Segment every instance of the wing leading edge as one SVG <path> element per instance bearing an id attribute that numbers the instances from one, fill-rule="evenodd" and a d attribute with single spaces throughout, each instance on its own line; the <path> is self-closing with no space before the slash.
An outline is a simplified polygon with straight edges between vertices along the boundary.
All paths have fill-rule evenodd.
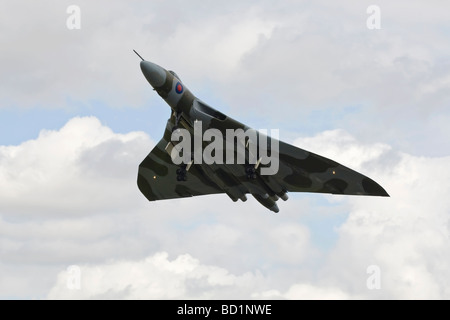
<path id="1" fill-rule="evenodd" d="M 284 187 L 286 191 L 295 192 L 304 192 L 325 193 L 349 195 L 381 196 L 388 197 L 388 193 L 377 183 L 366 176 L 325 157 L 316 154 L 288 144 L 280 141 L 279 153 L 280 165 L 278 172 L 273 178 L 268 178 L 275 180 Z"/>

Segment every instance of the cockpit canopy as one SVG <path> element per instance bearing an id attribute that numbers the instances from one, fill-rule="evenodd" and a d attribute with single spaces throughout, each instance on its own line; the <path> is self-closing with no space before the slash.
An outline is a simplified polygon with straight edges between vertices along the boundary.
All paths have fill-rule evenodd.
<path id="1" fill-rule="evenodd" d="M 174 76 L 179 80 L 181 81 L 180 77 L 173 71 L 171 70 L 169 70 L 169 74 L 170 73 Z"/>

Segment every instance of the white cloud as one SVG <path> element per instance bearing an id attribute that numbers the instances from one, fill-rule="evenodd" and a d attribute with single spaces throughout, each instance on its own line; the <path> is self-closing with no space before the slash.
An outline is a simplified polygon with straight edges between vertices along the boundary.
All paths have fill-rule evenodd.
<path id="1" fill-rule="evenodd" d="M 73 272 L 72 268 L 62 271 L 58 274 L 56 282 L 46 298 L 53 299 L 210 299 L 243 299 L 250 297 L 256 299 L 350 299 L 350 296 L 338 288 L 330 287 L 322 287 L 309 284 L 294 284 L 284 293 L 274 290 L 260 291 L 269 286 L 269 280 L 258 271 L 248 272 L 241 275 L 234 275 L 227 270 L 219 267 L 203 264 L 188 254 L 180 255 L 171 261 L 167 252 L 159 252 L 142 260 L 136 261 L 123 261 L 107 263 L 102 265 L 89 265 L 75 266 L 79 272 Z M 80 284 L 75 288 L 74 283 Z"/>
<path id="2" fill-rule="evenodd" d="M 22 212 L 29 214 L 31 210 L 43 213 L 39 208 L 51 211 L 55 208 L 59 213 L 63 210 L 67 214 L 71 212 L 81 213 L 85 210 L 94 210 L 102 206 L 120 206 L 123 198 L 132 194 L 131 182 L 136 175 L 136 168 L 139 163 L 146 155 L 154 144 L 145 133 L 136 132 L 123 135 L 114 133 L 108 128 L 101 125 L 97 118 L 75 118 L 71 120 L 59 131 L 51 131 L 43 130 L 37 139 L 25 142 L 18 146 L 0 146 L 0 191 L 2 200 L 0 208 L 6 211 L 12 211 L 18 214 Z M 116 185 L 111 189 L 111 183 L 121 181 L 125 176 L 130 183 Z"/>
<path id="3" fill-rule="evenodd" d="M 161 252 L 140 261 L 120 262 L 90 266 L 79 266 L 80 286 L 78 291 L 69 286 L 75 275 L 68 270 L 59 273 L 56 284 L 49 293 L 48 299 L 101 299 L 105 298 L 126 299 L 209 299 L 220 298 L 224 292 L 235 298 L 242 298 L 248 295 L 248 292 L 264 279 L 259 273 L 254 274 L 248 273 L 238 276 L 231 274 L 225 269 L 213 266 L 203 265 L 196 259 L 187 254 L 179 256 L 171 261 L 166 252 Z"/>
<path id="4" fill-rule="evenodd" d="M 361 145 L 356 139 L 341 131 L 323 133 L 313 138 L 301 139 L 297 140 L 299 145 L 308 145 L 324 152 L 328 150 L 335 160 L 343 159 L 347 164 L 367 173 L 383 185 L 392 197 L 388 199 L 366 198 L 355 198 L 347 199 L 349 214 L 347 221 L 338 229 L 339 239 L 335 248 L 330 254 L 329 261 L 322 271 L 324 278 L 335 283 L 342 290 L 360 294 L 364 297 L 406 299 L 418 299 L 423 298 L 434 299 L 448 297 L 448 266 L 450 262 L 446 253 L 449 247 L 449 223 L 450 203 L 446 194 L 449 187 L 449 173 L 446 169 L 449 157 L 435 158 L 417 157 L 393 151 L 386 145 Z M 381 290 L 367 290 L 364 280 L 369 277 L 364 271 L 373 264 L 381 268 Z"/>
<path id="5" fill-rule="evenodd" d="M 420 158 L 402 154 L 399 161 L 388 171 L 380 176 L 385 182 L 386 189 L 391 193 L 391 198 L 383 201 L 356 199 L 349 202 L 351 212 L 345 224 L 340 227 L 340 237 L 334 257 L 342 262 L 340 257 L 344 252 L 354 264 L 366 265 L 375 264 L 381 268 L 382 282 L 383 287 L 378 296 L 388 296 L 394 298 L 448 298 L 448 268 L 450 261 L 447 256 L 449 245 L 449 224 L 450 202 L 445 192 L 449 187 L 449 173 L 445 168 L 450 158 Z M 341 268 L 346 264 L 338 263 Z"/>
<path id="6" fill-rule="evenodd" d="M 229 1 L 225 4 L 205 4 L 200 1 L 190 1 L 189 6 L 179 1 L 135 3 L 78 1 L 82 22 L 81 30 L 68 30 L 65 23 L 68 16 L 66 9 L 72 2 L 61 3 L 56 6 L 50 1 L 42 1 L 38 4 L 26 3 L 31 16 L 23 13 L 23 6 L 11 1 L 4 1 L 1 5 L 3 32 L 0 38 L 0 44 L 5 48 L 0 55 L 2 87 L 0 91 L 1 107 L 78 108 L 100 103 L 109 107 L 140 107 L 160 97 L 152 94 L 138 67 L 139 59 L 130 51 L 135 48 L 146 58 L 176 71 L 193 91 L 202 98 L 209 98 L 249 120 L 251 126 L 282 127 L 312 128 L 307 123 L 314 119 L 315 131 L 343 127 L 366 142 L 374 142 L 373 137 L 413 154 L 445 155 L 437 146 L 449 147 L 448 126 L 436 119 L 448 114 L 448 40 L 448 22 L 443 4 L 437 0 L 435 6 L 408 1 L 391 2 L 382 0 L 376 4 L 381 8 L 382 30 L 369 30 L 366 26 L 368 4 L 348 0 L 336 5 L 321 0 L 310 4 L 300 0 L 283 3 Z M 302 120 L 293 124 L 291 119 Z"/>
<path id="7" fill-rule="evenodd" d="M 388 161 L 392 159 L 380 159 L 382 158 L 386 158 L 386 154 L 391 150 L 390 146 L 381 143 L 377 143 L 370 145 L 365 145 L 347 132 L 337 129 L 339 130 L 325 131 L 313 137 L 298 138 L 294 141 L 294 145 L 301 148 L 324 156 L 339 162 L 344 165 L 349 166 L 356 170 L 361 170 L 369 161 L 384 162 Z"/>
<path id="8" fill-rule="evenodd" d="M 448 158 L 421 158 L 398 152 L 383 144 L 366 145 L 342 130 L 324 132 L 314 137 L 298 139 L 296 143 L 363 171 L 382 184 L 391 195 L 389 199 L 322 196 L 327 203 L 307 204 L 312 195 L 292 196 L 288 202 L 280 204 L 281 211 L 279 215 L 270 214 L 255 201 L 233 203 L 223 196 L 216 196 L 149 203 L 140 195 L 135 184 L 136 167 L 154 143 L 143 133 L 116 134 L 93 117 L 72 119 L 58 131 L 43 131 L 38 138 L 16 146 L 1 147 L 0 170 L 2 176 L 1 253 L 5 278 L 16 279 L 23 268 L 12 270 L 11 265 L 28 265 L 28 281 L 42 287 L 38 297 L 51 284 L 49 298 L 228 298 L 232 297 L 273 298 L 445 298 L 450 260 L 447 256 L 448 246 L 450 203 L 445 195 L 450 180 L 446 170 Z M 332 211 L 342 208 L 348 212 L 348 219 L 337 230 L 337 244 L 327 249 L 319 249 L 311 239 L 312 227 L 302 219 L 307 212 L 319 214 L 326 206 Z M 79 265 L 83 272 L 83 291 L 67 290 L 64 270 L 71 264 Z M 369 290 L 366 285 L 369 265 L 378 265 L 381 271 L 381 290 Z M 59 271 L 58 282 L 45 284 L 34 278 L 29 270 L 47 264 L 46 271 L 40 271 L 51 278 Z M 177 258 L 171 259 L 155 252 L 165 252 Z M 26 294 L 27 289 L 23 286 L 16 295 Z"/>
<path id="9" fill-rule="evenodd" d="M 447 298 L 449 273 L 448 245 L 450 203 L 445 195 L 450 179 L 445 169 L 449 159 L 417 157 L 394 151 L 385 144 L 366 145 L 342 130 L 324 132 L 314 137 L 298 139 L 297 143 L 302 146 L 309 145 L 339 161 L 346 159 L 347 165 L 356 167 L 381 183 L 391 195 L 390 199 L 322 196 L 326 203 L 307 204 L 312 195 L 292 196 L 288 202 L 280 204 L 281 214 L 270 214 L 255 201 L 235 204 L 223 196 L 216 196 L 149 203 L 138 193 L 134 177 L 137 166 L 153 144 L 148 137 L 140 133 L 116 134 L 93 118 L 74 118 L 58 131 L 45 131 L 36 139 L 17 146 L 2 147 L 0 170 L 8 183 L 16 187 L 3 199 L 0 223 L 1 237 L 2 276 L 6 285 L 2 295 L 44 297 L 47 289 L 49 298 L 227 298 L 239 296 L 243 298 L 330 299 L 387 298 Z M 332 212 L 341 208 L 349 213 L 343 225 L 336 225 L 338 238 L 335 246 L 319 249 L 310 236 L 317 231 L 302 218 L 307 212 L 319 214 L 326 207 Z M 79 291 L 67 290 L 65 269 L 73 263 L 82 269 L 83 289 Z M 381 290 L 369 290 L 366 285 L 368 277 L 367 268 L 372 265 L 379 266 L 381 274 Z M 68 181 L 77 180 L 69 187 L 61 184 L 60 170 L 70 172 Z M 36 279 L 33 270 L 37 268 L 50 280 L 59 274 L 55 282 Z M 109 191 L 108 202 L 103 196 L 91 197 L 95 188 Z M 28 200 L 28 205 L 22 204 L 22 199 L 29 190 L 38 190 Z M 70 191 L 77 193 L 76 199 L 54 197 Z M 22 276 L 23 284 L 12 290 L 7 289 Z M 36 287 L 30 293 L 25 283 L 33 283 Z M 40 179 L 35 176 L 47 177 L 46 184 Z M 92 199 L 89 203 L 78 199 Z M 315 239 L 327 236 L 321 233 Z M 23 170 L 32 166 L 34 171 Z"/>
<path id="10" fill-rule="evenodd" d="M 279 299 L 302 300 L 347 300 L 353 298 L 338 288 L 332 287 L 322 287 L 309 284 L 305 283 L 306 284 L 295 284 L 290 287 L 285 293 L 281 293 L 276 290 L 272 290 L 252 295 L 254 298 L 269 299 Z"/>
<path id="11" fill-rule="evenodd" d="M 148 2 L 144 5 L 105 1 L 81 1 L 76 2 L 81 11 L 81 30 L 69 30 L 66 25 L 68 2 L 56 5 L 50 1 L 42 1 L 38 4 L 28 3 L 27 8 L 33 15 L 23 14 L 23 7 L 12 1 L 4 1 L 1 6 L 1 11 L 8 14 L 2 21 L 6 31 L 0 38 L 0 44 L 6 49 L 1 54 L 0 65 L 3 71 L 1 77 L 5 85 L 0 90 L 0 98 L 8 103 L 0 106 L 62 108 L 71 105 L 88 105 L 98 101 L 116 107 L 125 105 L 129 107 L 142 106 L 148 98 L 148 86 L 142 76 L 139 67 L 139 60 L 131 50 L 136 49 L 142 56 L 170 69 L 175 68 L 193 79 L 199 79 L 197 75 L 224 78 L 224 74 L 232 77 L 241 58 L 258 44 L 260 38 L 269 37 L 275 22 L 260 19 L 258 8 L 241 8 L 239 13 L 218 10 L 216 4 L 211 7 L 207 16 L 200 16 L 200 8 L 206 5 L 202 2 L 187 4 L 177 1 L 164 3 Z"/>

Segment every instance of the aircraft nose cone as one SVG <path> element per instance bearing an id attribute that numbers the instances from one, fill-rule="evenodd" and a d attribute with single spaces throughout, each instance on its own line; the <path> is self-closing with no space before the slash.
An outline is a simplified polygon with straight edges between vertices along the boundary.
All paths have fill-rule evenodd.
<path id="1" fill-rule="evenodd" d="M 165 69 L 151 62 L 147 61 L 142 61 L 141 60 L 140 65 L 142 72 L 149 83 L 155 88 L 162 86 L 165 82 L 166 80 L 166 74 Z"/>

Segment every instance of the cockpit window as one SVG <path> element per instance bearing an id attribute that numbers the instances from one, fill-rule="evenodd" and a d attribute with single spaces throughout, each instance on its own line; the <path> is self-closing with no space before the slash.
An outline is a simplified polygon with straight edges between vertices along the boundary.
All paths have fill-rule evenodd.
<path id="1" fill-rule="evenodd" d="M 227 119 L 227 116 L 220 112 L 207 105 L 201 101 L 197 99 L 196 104 L 194 101 L 194 107 L 196 111 L 204 113 L 219 120 L 223 121 Z"/>
<path id="2" fill-rule="evenodd" d="M 177 80 L 182 80 L 180 78 L 174 71 L 170 70 L 169 71 L 170 73 L 177 78 L 179 79 Z"/>

